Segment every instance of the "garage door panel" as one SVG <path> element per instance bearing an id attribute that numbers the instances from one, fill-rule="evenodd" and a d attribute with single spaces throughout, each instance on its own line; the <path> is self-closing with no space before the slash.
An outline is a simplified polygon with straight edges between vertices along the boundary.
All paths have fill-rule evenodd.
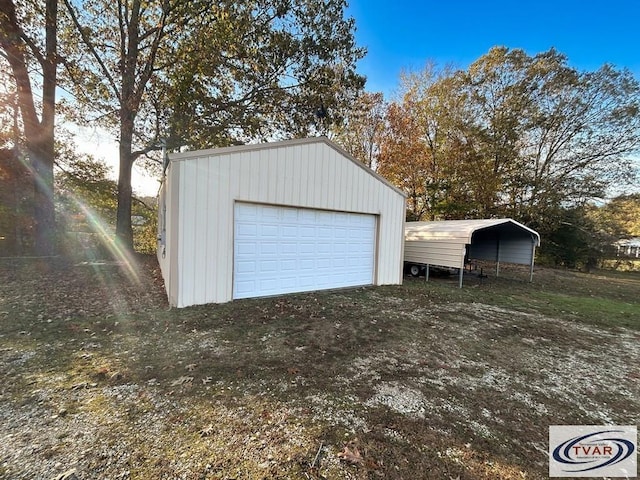
<path id="1" fill-rule="evenodd" d="M 270 238 L 268 237 L 274 238 L 278 238 L 279 234 L 277 225 L 271 225 L 267 224 L 267 225 L 264 224 L 260 226 L 260 235 L 263 237 Z"/>
<path id="2" fill-rule="evenodd" d="M 298 227 L 298 230 L 300 238 L 312 240 L 316 238 L 315 227 L 313 226 L 306 226 L 302 225 Z"/>
<path id="3" fill-rule="evenodd" d="M 267 274 L 278 271 L 278 261 L 276 260 L 263 260 L 259 262 L 259 269 L 258 273 L 261 274 Z"/>
<path id="4" fill-rule="evenodd" d="M 280 267 L 282 272 L 289 272 L 296 271 L 298 267 L 297 266 L 297 261 L 293 259 L 285 259 L 280 261 Z"/>
<path id="5" fill-rule="evenodd" d="M 330 228 L 326 226 L 322 226 L 317 229 L 317 234 L 316 236 L 321 239 L 331 239 L 333 235 L 333 229 Z"/>
<path id="6" fill-rule="evenodd" d="M 299 253 L 304 256 L 305 255 L 311 255 L 315 253 L 315 243 L 307 242 L 303 242 L 299 244 Z"/>
<path id="7" fill-rule="evenodd" d="M 278 252 L 278 247 L 277 243 L 261 242 L 257 246 L 261 255 L 264 256 L 270 255 L 277 256 Z M 251 244 L 255 250 L 256 244 L 255 242 Z M 256 251 L 252 249 L 251 254 L 253 255 Z"/>
<path id="8" fill-rule="evenodd" d="M 244 222 L 238 222 L 237 227 L 236 234 L 238 238 L 248 237 L 253 239 L 256 235 L 258 225 Z"/>
<path id="9" fill-rule="evenodd" d="M 373 280 L 375 217 L 371 215 L 345 213 L 295 208 L 236 203 L 235 212 L 234 269 L 234 298 L 245 298 L 341 287 L 371 284 Z"/>
<path id="10" fill-rule="evenodd" d="M 298 263 L 300 269 L 304 271 L 305 270 L 313 270 L 315 266 L 315 260 L 313 259 L 300 259 Z"/>
<path id="11" fill-rule="evenodd" d="M 258 212 L 259 209 L 259 213 L 262 218 L 267 219 L 277 220 L 280 216 L 280 210 L 278 207 L 270 206 L 256 205 L 255 207 Z"/>
<path id="12" fill-rule="evenodd" d="M 298 223 L 298 214 L 299 212 L 295 209 L 280 209 L 281 215 L 284 222 Z"/>
<path id="13" fill-rule="evenodd" d="M 281 229 L 281 234 L 283 238 L 288 238 L 297 239 L 298 237 L 298 228 L 294 225 L 283 225 Z"/>
<path id="14" fill-rule="evenodd" d="M 237 271 L 242 274 L 249 273 L 256 274 L 256 262 L 254 261 L 238 261 L 237 264 Z"/>
<path id="15" fill-rule="evenodd" d="M 256 247 L 256 241 L 236 241 L 236 256 L 241 257 L 245 255 L 249 255 L 253 257 Z"/>
<path id="16" fill-rule="evenodd" d="M 281 255 L 297 255 L 298 251 L 298 244 L 289 242 L 285 243 L 283 242 L 278 245 L 278 253 Z"/>
<path id="17" fill-rule="evenodd" d="M 254 280 L 240 280 L 242 281 L 237 281 L 235 286 L 236 286 L 237 293 L 240 295 L 244 295 L 250 292 L 252 292 L 256 290 L 256 281 Z"/>

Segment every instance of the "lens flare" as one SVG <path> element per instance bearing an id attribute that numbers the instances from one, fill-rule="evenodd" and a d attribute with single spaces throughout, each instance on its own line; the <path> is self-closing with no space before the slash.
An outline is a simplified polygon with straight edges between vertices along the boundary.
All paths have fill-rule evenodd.
<path id="1" fill-rule="evenodd" d="M 128 248 L 124 247 L 121 243 L 118 238 L 113 235 L 106 222 L 102 219 L 100 215 L 84 202 L 76 195 L 70 193 L 69 197 L 77 208 L 82 212 L 86 219 L 91 232 L 95 234 L 102 245 L 116 262 L 123 267 L 123 271 L 130 282 L 136 285 L 140 285 L 141 281 L 137 269 L 137 264 L 134 257 Z"/>

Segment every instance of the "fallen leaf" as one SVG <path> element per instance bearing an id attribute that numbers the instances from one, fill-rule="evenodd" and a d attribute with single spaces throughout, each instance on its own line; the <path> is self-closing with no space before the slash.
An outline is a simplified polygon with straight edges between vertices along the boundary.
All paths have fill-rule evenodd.
<path id="1" fill-rule="evenodd" d="M 362 457 L 357 447 L 350 448 L 346 445 L 343 452 L 338 453 L 338 458 L 343 461 L 353 464 L 358 465 L 362 465 L 364 462 Z"/>
<path id="2" fill-rule="evenodd" d="M 178 386 L 183 385 L 187 383 L 191 383 L 193 381 L 194 377 L 188 376 L 182 376 L 170 383 L 170 386 Z"/>
<path id="3" fill-rule="evenodd" d="M 197 365 L 198 364 L 192 363 L 194 364 L 189 364 L 185 366 L 185 369 L 190 372 L 194 371 L 196 369 Z"/>

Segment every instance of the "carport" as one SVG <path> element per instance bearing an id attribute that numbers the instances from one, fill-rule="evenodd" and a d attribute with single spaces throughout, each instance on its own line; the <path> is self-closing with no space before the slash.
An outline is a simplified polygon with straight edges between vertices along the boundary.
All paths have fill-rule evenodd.
<path id="1" fill-rule="evenodd" d="M 514 220 L 507 218 L 504 219 L 458 220 L 423 222 L 406 222 L 405 227 L 405 241 L 404 258 L 405 264 L 425 266 L 428 281 L 429 266 L 439 266 L 459 269 L 459 286 L 462 287 L 464 266 L 472 260 L 495 261 L 497 277 L 499 275 L 501 263 L 530 265 L 530 282 L 533 278 L 535 248 L 540 245 L 540 237 L 537 232 Z"/>

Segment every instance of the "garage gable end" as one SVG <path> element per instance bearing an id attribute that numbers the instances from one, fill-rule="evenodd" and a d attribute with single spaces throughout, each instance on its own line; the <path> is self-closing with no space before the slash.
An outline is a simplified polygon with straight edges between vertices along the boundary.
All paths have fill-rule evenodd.
<path id="1" fill-rule="evenodd" d="M 178 272 L 171 280 L 178 285 L 177 306 L 225 302 L 235 298 L 356 285 L 401 284 L 404 229 L 405 195 L 324 137 L 182 153 L 170 155 L 171 168 L 179 174 L 167 178 L 179 178 L 177 209 L 169 209 L 179 220 L 177 244 L 166 250 L 177 257 Z M 302 241 L 303 230 L 300 223 L 286 223 L 292 217 L 304 218 L 311 211 L 317 220 L 316 230 L 329 219 L 338 223 L 317 232 L 332 234 L 333 241 L 314 243 L 314 252 L 302 251 L 299 243 L 294 253 L 284 251 L 286 245 Z M 339 236 L 344 233 L 360 237 L 350 239 L 356 249 L 350 257 L 343 257 Z M 263 250 L 277 248 L 282 258 L 269 258 Z M 358 218 L 363 220 L 365 233 L 351 228 Z M 303 269 L 309 266 L 312 257 L 315 275 L 307 275 Z M 253 220 L 247 220 L 246 215 L 250 209 L 256 210 Z M 334 270 L 326 270 L 329 260 L 324 254 L 330 255 Z M 265 220 L 272 212 L 283 219 Z M 357 256 L 358 251 L 367 255 L 366 260 Z M 346 264 L 349 268 L 340 271 L 337 267 Z M 252 268 L 257 276 L 251 279 Z M 253 234 L 250 229 L 261 229 Z"/>

